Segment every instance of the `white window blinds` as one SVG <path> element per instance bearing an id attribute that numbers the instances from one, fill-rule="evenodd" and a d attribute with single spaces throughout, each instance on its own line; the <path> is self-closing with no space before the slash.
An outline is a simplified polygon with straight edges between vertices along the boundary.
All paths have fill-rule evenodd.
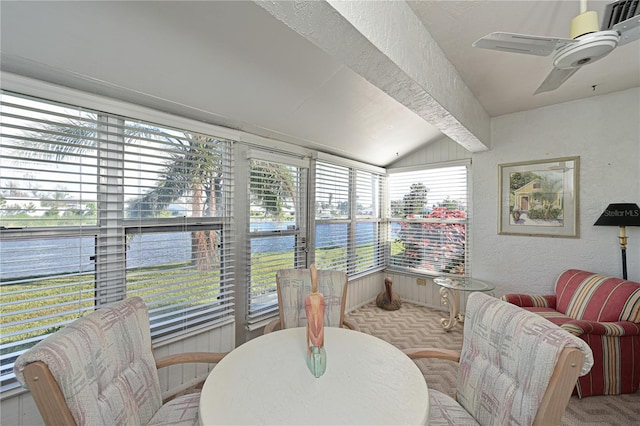
<path id="1" fill-rule="evenodd" d="M 315 192 L 315 261 L 319 269 L 335 269 L 344 271 L 351 275 L 384 267 L 384 234 L 381 213 L 382 175 L 336 164 L 324 162 L 316 162 Z"/>
<path id="2" fill-rule="evenodd" d="M 391 254 L 389 264 L 391 268 L 405 269 L 435 275 L 443 274 L 468 275 L 470 271 L 468 256 L 468 240 L 469 230 L 468 165 L 456 165 L 403 172 L 390 172 L 388 179 L 391 225 Z"/>
<path id="3" fill-rule="evenodd" d="M 233 186 L 231 163 L 231 142 L 200 134 L 126 120 L 124 124 L 124 204 L 127 265 L 126 273 L 127 295 L 141 295 L 149 306 L 153 338 L 231 320 L 233 313 L 233 225 L 231 219 L 231 206 Z"/>
<path id="4" fill-rule="evenodd" d="M 285 157 L 278 162 L 255 158 L 250 160 L 249 183 L 250 215 L 248 242 L 248 250 L 250 258 L 250 268 L 248 272 L 248 305 L 247 322 L 249 330 L 257 329 L 263 325 L 278 312 L 278 305 L 276 285 L 276 272 L 280 269 L 292 269 L 305 267 L 307 242 L 306 231 L 307 216 L 306 211 L 306 196 L 308 168 L 297 164 L 287 163 Z"/>
<path id="5" fill-rule="evenodd" d="M 381 202 L 383 177 L 381 175 L 365 171 L 356 170 L 355 200 L 355 256 L 349 256 L 354 259 L 353 266 L 353 273 L 356 274 L 375 269 L 385 265 L 385 238 L 384 225 L 381 219 Z"/>
<path id="6" fill-rule="evenodd" d="M 11 367 L 16 357 L 47 335 L 97 307 L 133 295 L 143 296 L 149 307 L 153 340 L 233 320 L 233 267 L 231 194 L 233 190 L 231 142 L 104 113 L 1 92 L 0 185 L 0 296 L 2 336 L 0 346 L 2 390 L 16 386 Z"/>

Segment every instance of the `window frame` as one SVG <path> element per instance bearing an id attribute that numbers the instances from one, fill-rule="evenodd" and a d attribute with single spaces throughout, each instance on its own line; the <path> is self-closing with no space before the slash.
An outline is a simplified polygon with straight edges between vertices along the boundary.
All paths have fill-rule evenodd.
<path id="1" fill-rule="evenodd" d="M 4 242 L 69 238 L 92 238 L 95 242 L 93 253 L 88 255 L 93 265 L 93 271 L 80 272 L 81 275 L 92 276 L 89 292 L 84 291 L 80 301 L 91 305 L 76 308 L 77 314 L 73 319 L 56 319 L 52 327 L 39 327 L 43 334 L 6 343 L 4 350 L 2 372 L 2 393 L 19 386 L 11 370 L 14 358 L 25 351 L 24 342 L 32 346 L 49 333 L 73 321 L 78 317 L 135 293 L 129 291 L 126 235 L 160 232 L 199 232 L 206 229 L 220 236 L 219 254 L 222 259 L 217 283 L 205 284 L 207 288 L 218 287 L 216 299 L 220 305 L 210 308 L 210 303 L 190 307 L 182 301 L 182 307 L 170 315 L 162 314 L 163 319 L 157 320 L 155 303 L 148 303 L 154 344 L 231 323 L 235 320 L 233 289 L 234 279 L 233 210 L 233 141 L 188 130 L 188 123 L 178 128 L 171 124 L 155 124 L 139 118 L 121 116 L 110 112 L 89 109 L 74 103 L 67 103 L 2 89 L 3 104 L 17 98 L 25 99 L 24 116 L 29 121 L 29 101 L 49 114 L 56 114 L 55 108 L 64 108 L 70 111 L 87 111 L 95 115 L 96 119 L 87 120 L 95 125 L 96 138 L 95 153 L 95 192 L 96 215 L 93 223 L 69 226 L 60 225 L 19 227 L 3 226 L 0 230 L 0 239 Z M 220 216 L 127 218 L 124 211 L 125 165 L 125 125 L 127 121 L 182 132 L 197 133 L 218 146 L 225 181 L 221 186 Z M 13 141 L 14 136 L 3 130 L 3 144 L 20 152 L 21 147 Z M 196 293 L 196 297 L 208 298 L 212 290 Z M 7 284 L 17 280 L 28 284 L 28 280 L 18 277 L 5 280 Z M 179 306 L 176 296 L 168 299 L 169 306 Z M 21 320 L 25 324 L 35 323 L 40 317 L 36 314 L 33 319 Z M 13 165 L 7 160 L 3 167 L 19 170 L 19 165 Z M 30 131 L 35 135 L 42 130 L 33 125 Z M 166 324 L 167 328 L 157 331 L 159 322 Z M 184 316 L 185 320 L 175 318 L 176 313 Z M 39 280 L 53 282 L 44 275 Z M 185 286 L 198 281 L 183 281 Z M 57 307 L 59 302 L 53 302 L 49 307 Z M 18 303 L 7 299 L 7 305 Z M 21 137 L 16 129 L 15 137 Z M 12 352 L 12 346 L 20 349 Z"/>
<path id="2" fill-rule="evenodd" d="M 323 222 L 314 218 L 314 189 L 315 179 L 314 170 L 316 161 L 334 162 L 358 170 L 370 171 L 381 174 L 383 188 L 380 203 L 382 210 L 380 219 L 360 219 L 365 222 L 369 220 L 380 224 L 381 241 L 385 245 L 384 258 L 380 267 L 361 272 L 353 272 L 349 275 L 351 279 L 370 274 L 385 269 L 395 269 L 389 266 L 389 243 L 391 235 L 391 220 L 389 216 L 389 205 L 385 175 L 397 169 L 386 169 L 319 152 L 287 143 L 265 138 L 238 130 L 209 124 L 204 116 L 195 114 L 193 120 L 131 103 L 73 90 L 5 72 L 3 76 L 2 86 L 3 92 L 20 96 L 48 99 L 55 103 L 67 104 L 96 111 L 104 111 L 111 114 L 174 128 L 190 129 L 195 132 L 233 141 L 240 141 L 230 152 L 239 159 L 232 158 L 234 177 L 243 192 L 246 182 L 239 175 L 246 171 L 243 164 L 245 149 L 253 148 L 266 149 L 273 153 L 292 153 L 310 162 L 310 173 L 307 193 L 308 201 L 307 241 L 308 245 L 307 265 L 315 259 L 315 224 Z M 246 246 L 245 231 L 242 235 L 234 235 L 234 246 L 230 253 L 234 257 L 235 266 L 229 272 L 241 281 L 248 266 L 244 250 Z M 1 234 L 19 238 L 28 238 L 32 236 L 45 237 L 52 234 L 50 229 L 4 229 Z M 239 295 L 236 301 L 236 338 L 241 338 L 237 330 L 243 329 L 246 311 L 244 289 L 235 288 Z M 471 207 L 471 191 L 468 189 L 468 225 L 466 237 L 467 268 L 465 273 L 470 274 L 469 252 L 471 248 L 470 239 Z M 67 227 L 68 233 L 96 237 L 100 228 L 88 225 L 80 228 Z M 171 226 L 163 219 L 159 218 L 145 222 L 144 226 Z M 457 164 L 468 164 L 467 179 L 467 187 L 471 186 L 470 159 Z M 442 167 L 453 163 L 436 163 L 418 168 Z M 238 209 L 237 213 L 243 216 L 242 206 L 236 202 L 231 204 Z M 143 226 L 139 223 L 129 223 L 127 218 L 123 220 L 129 226 Z M 156 341 L 168 342 L 176 339 L 165 337 Z M 193 218 L 189 218 L 185 223 L 191 226 Z M 242 232 L 245 224 L 236 225 Z M 403 269 L 403 273 L 413 273 Z M 199 219 L 193 219 L 194 225 Z"/>
<path id="3" fill-rule="evenodd" d="M 313 234 L 313 260 L 320 269 L 325 268 L 342 270 L 351 278 L 362 276 L 387 268 L 387 243 L 386 239 L 388 224 L 385 218 L 386 171 L 384 169 L 337 157 L 327 154 L 319 155 L 314 164 L 313 185 L 314 190 L 313 199 L 314 207 L 310 214 L 314 219 Z M 327 198 L 328 193 L 321 193 L 320 187 L 331 187 L 331 180 L 320 185 L 318 180 L 323 178 L 321 168 L 330 173 L 332 167 L 337 174 L 340 170 L 346 171 L 348 178 L 348 183 L 341 188 L 346 194 L 348 205 L 347 215 L 338 215 L 338 217 L 325 217 L 322 206 L 317 200 Z M 340 227 L 346 226 L 344 245 L 345 256 L 340 259 L 329 264 L 324 264 L 318 255 L 319 245 L 328 243 L 318 238 L 318 226 L 332 226 Z M 358 177 L 359 173 L 364 173 L 377 180 L 377 189 L 368 194 L 377 206 L 376 211 L 370 215 L 358 214 L 358 196 L 359 192 Z M 373 265 L 364 268 L 360 267 L 366 259 L 359 255 L 358 244 L 358 225 L 371 224 L 373 233 Z"/>
<path id="4" fill-rule="evenodd" d="M 277 289 L 275 272 L 270 273 L 265 280 L 264 270 L 271 271 L 284 268 L 307 268 L 308 240 L 308 211 L 309 163 L 308 159 L 281 153 L 268 152 L 257 149 L 251 149 L 247 160 L 248 190 L 246 250 L 249 258 L 246 277 L 247 289 L 246 327 L 248 331 L 253 331 L 262 327 L 277 315 L 279 311 L 277 295 Z M 265 221 L 277 225 L 272 229 L 252 229 L 252 217 L 251 210 L 254 206 L 252 189 L 254 184 L 261 186 L 259 180 L 254 181 L 253 163 L 265 165 L 263 167 L 275 166 L 288 168 L 290 172 L 295 170 L 292 176 L 295 184 L 297 200 L 291 200 L 285 197 L 283 201 L 293 203 L 288 207 L 294 209 L 295 224 L 293 228 L 289 226 L 283 229 L 279 223 L 279 218 L 274 221 Z M 260 255 L 254 256 L 252 243 L 267 242 L 268 245 L 280 245 L 279 241 L 286 243 L 293 238 L 293 255 L 290 263 L 288 259 L 283 259 L 277 255 L 278 251 L 270 252 L 272 256 L 263 259 Z M 264 208 L 256 202 L 255 207 Z M 280 193 L 277 201 L 281 201 Z M 260 276 L 254 277 L 254 272 Z"/>
<path id="5" fill-rule="evenodd" d="M 408 218 L 393 217 L 392 207 L 394 195 L 392 185 L 392 178 L 387 180 L 388 194 L 388 210 L 389 234 L 388 238 L 389 248 L 387 267 L 388 270 L 433 277 L 442 276 L 463 276 L 467 278 L 471 276 L 471 261 L 470 257 L 471 241 L 472 204 L 471 195 L 471 159 L 429 164 L 420 166 L 393 168 L 386 169 L 389 177 L 394 175 L 437 171 L 452 168 L 465 167 L 465 182 L 463 187 L 457 186 L 458 191 L 463 188 L 465 196 L 464 200 L 451 200 L 455 201 L 462 201 L 466 206 L 464 218 L 441 218 L 429 216 L 438 216 L 437 214 Z M 393 263 L 394 261 L 392 252 L 394 241 L 393 234 L 395 229 L 402 228 L 401 222 L 410 227 L 415 226 L 425 227 L 436 226 L 454 228 L 458 225 L 464 225 L 463 273 L 448 272 L 443 270 L 432 270 Z M 436 181 L 441 186 L 446 180 Z M 452 213 L 451 209 L 447 209 L 447 213 Z"/>

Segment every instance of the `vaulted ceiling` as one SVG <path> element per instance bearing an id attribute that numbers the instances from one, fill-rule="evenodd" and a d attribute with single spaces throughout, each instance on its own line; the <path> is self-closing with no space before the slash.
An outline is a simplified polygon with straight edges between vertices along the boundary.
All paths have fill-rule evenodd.
<path id="1" fill-rule="evenodd" d="M 603 59 L 583 67 L 556 91 L 532 95 L 552 69 L 552 56 L 540 57 L 473 48 L 472 43 L 487 34 L 498 31 L 552 37 L 569 38 L 570 21 L 580 13 L 580 0 L 575 0 L 517 1 L 409 1 L 410 5 L 422 21 L 483 106 L 491 116 L 496 116 L 589 97 L 640 86 L 640 40 L 620 46 Z M 605 7 L 615 0 L 590 0 L 586 2 L 587 10 L 598 12 L 600 24 L 604 18 Z"/>
<path id="2" fill-rule="evenodd" d="M 578 14 L 578 1 L 487 1 L 333 2 L 170 1 L 152 2 L 0 2 L 1 71 L 27 76 L 296 144 L 380 166 L 384 165 L 446 135 L 472 152 L 490 149 L 490 117 L 628 88 L 640 86 L 640 41 L 623 46 L 602 60 L 579 71 L 556 92 L 531 95 L 551 69 L 551 58 L 518 55 L 471 48 L 473 41 L 487 33 L 498 30 L 567 37 L 569 19 Z M 589 8 L 600 12 L 608 2 L 592 1 Z"/>

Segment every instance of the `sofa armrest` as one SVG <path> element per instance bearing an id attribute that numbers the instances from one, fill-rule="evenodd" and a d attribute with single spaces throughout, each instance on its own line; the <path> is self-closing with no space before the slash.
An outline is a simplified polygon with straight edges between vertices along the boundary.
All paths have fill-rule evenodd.
<path id="1" fill-rule="evenodd" d="M 556 305 L 556 295 L 542 295 L 520 294 L 510 293 L 502 296 L 500 299 L 520 307 L 542 307 L 555 309 Z"/>
<path id="2" fill-rule="evenodd" d="M 585 334 L 595 335 L 616 336 L 620 337 L 625 336 L 640 335 L 640 324 L 627 321 L 609 322 L 602 322 L 582 320 L 570 320 L 561 325 L 562 328 L 575 335 L 578 336 Z"/>

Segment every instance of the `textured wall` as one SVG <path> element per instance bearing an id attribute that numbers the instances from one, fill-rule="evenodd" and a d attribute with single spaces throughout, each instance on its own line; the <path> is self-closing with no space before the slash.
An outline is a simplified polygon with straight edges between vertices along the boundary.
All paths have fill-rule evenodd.
<path id="1" fill-rule="evenodd" d="M 640 204 L 640 89 L 637 88 L 583 100 L 492 118 L 492 149 L 487 152 L 473 154 L 457 149 L 455 143 L 445 138 L 396 161 L 389 167 L 405 167 L 472 158 L 472 273 L 474 277 L 495 284 L 497 296 L 507 292 L 526 291 L 540 294 L 551 292 L 556 278 L 563 270 L 574 267 L 621 277 L 621 260 L 616 228 L 592 226 L 608 204 L 614 202 L 632 202 Z M 579 197 L 579 238 L 554 238 L 498 235 L 498 164 L 561 157 L 580 156 Z M 395 290 L 405 299 L 434 307 L 441 306 L 436 288 L 428 279 L 426 287 L 417 286 L 415 278 L 393 273 Z M 628 227 L 627 261 L 629 279 L 640 282 L 640 227 Z"/>
<path id="2" fill-rule="evenodd" d="M 474 277 L 492 282 L 498 287 L 496 293 L 523 291 L 541 294 L 552 292 L 555 278 L 565 269 L 574 268 L 621 276 L 620 250 L 617 237 L 618 229 L 610 227 L 594 227 L 593 224 L 609 203 L 618 202 L 640 203 L 640 87 L 628 90 L 538 109 L 506 115 L 492 119 L 492 150 L 473 155 L 473 209 L 472 260 Z M 497 235 L 498 183 L 498 164 L 560 157 L 580 155 L 579 200 L 579 238 L 557 238 Z M 640 281 L 640 227 L 627 227 L 628 239 L 627 253 L 629 279 Z"/>

